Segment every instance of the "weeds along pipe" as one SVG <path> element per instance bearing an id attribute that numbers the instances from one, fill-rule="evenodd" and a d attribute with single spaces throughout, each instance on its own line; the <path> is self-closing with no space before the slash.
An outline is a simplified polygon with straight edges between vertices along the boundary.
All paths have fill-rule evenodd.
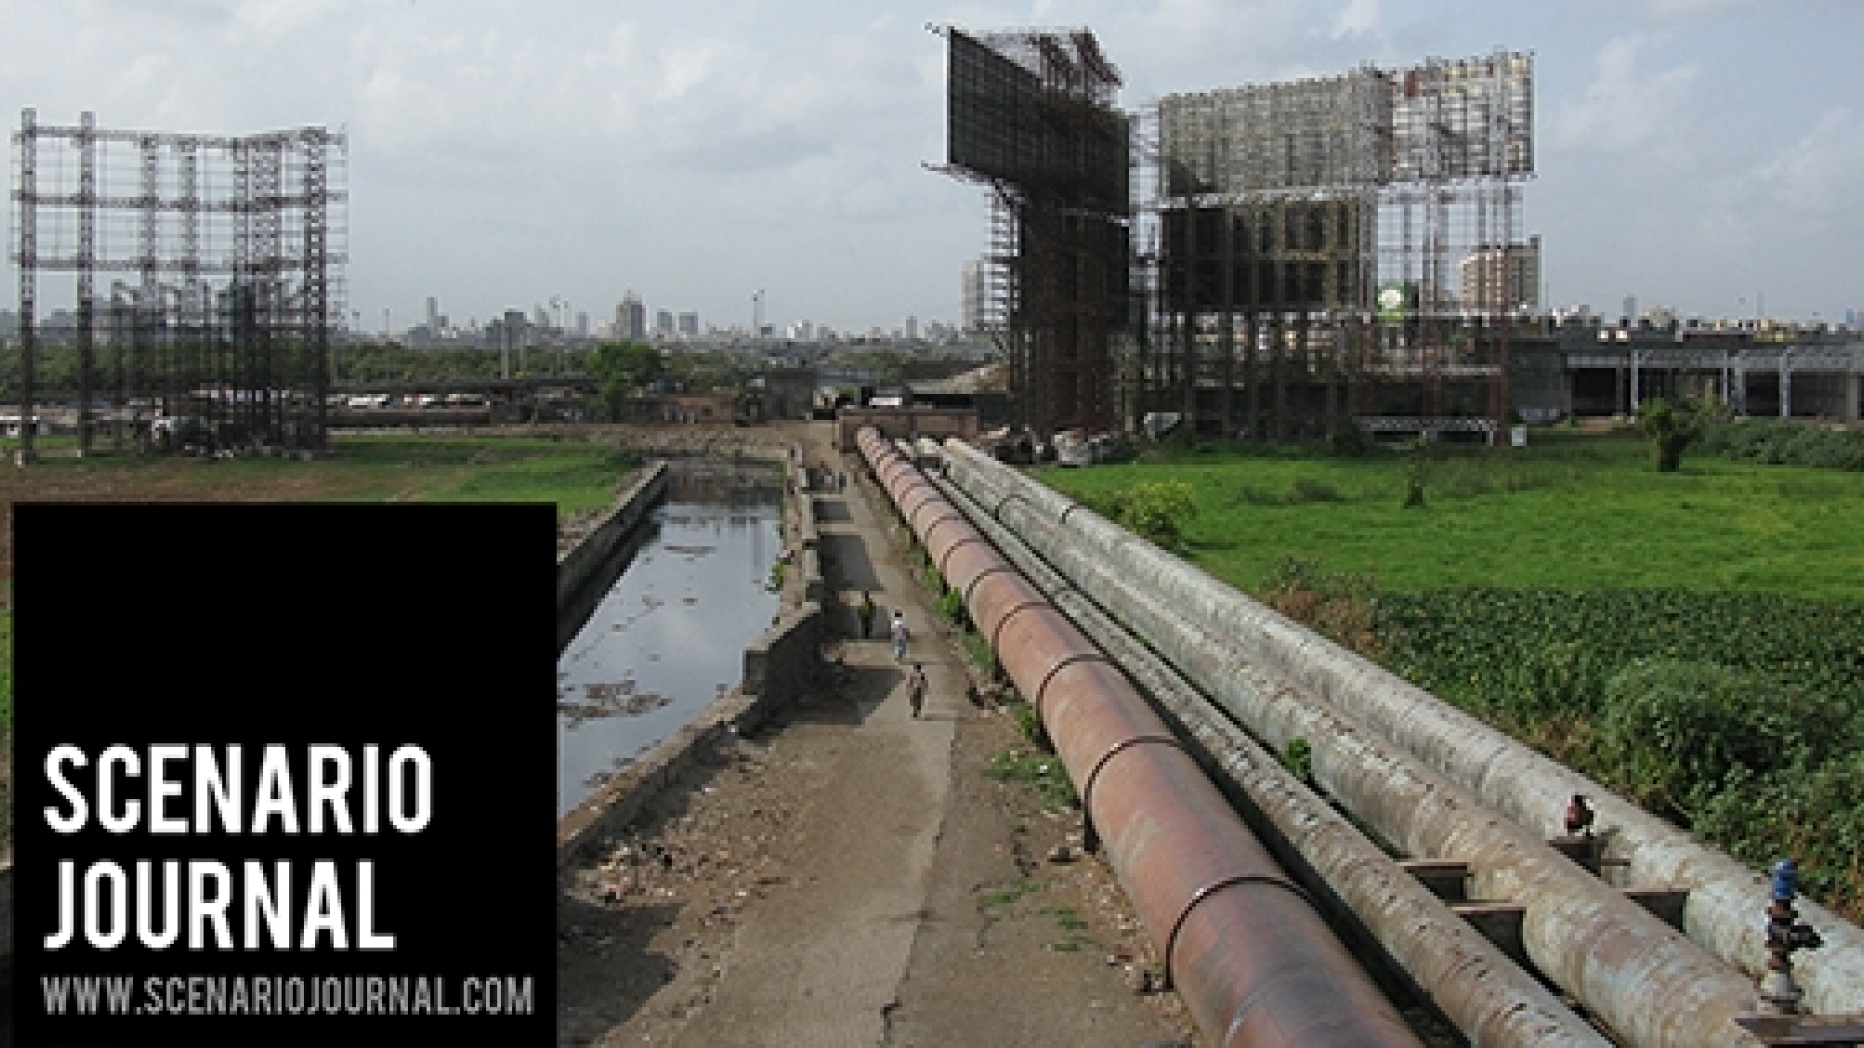
<path id="1" fill-rule="evenodd" d="M 1176 666 L 1277 747 L 1298 736 L 1311 742 L 1316 777 L 1375 829 L 1413 855 L 1469 861 L 1482 897 L 1519 901 L 1526 911 L 1521 935 L 1532 961 L 1553 981 L 1572 993 L 1632 1043 L 1642 1045 L 1753 1044 L 1731 1020 L 1753 1003 L 1753 984 L 1515 825 L 1484 807 L 1477 798 L 1326 706 L 1297 695 L 1281 680 L 1241 654 L 1233 637 L 1216 638 L 1186 622 L 1186 610 L 1124 580 L 1116 560 L 1084 558 L 1062 573 L 1120 617 Z M 1028 500 L 1004 503 L 1004 524 L 1060 560 L 1073 560 L 1068 534 L 1049 521 L 1022 519 Z M 999 494 L 982 485 L 986 499 Z"/>
<path id="2" fill-rule="evenodd" d="M 1415 857 L 1457 859 L 1470 865 L 1472 894 L 1481 899 L 1512 902 L 1523 907 L 1521 938 L 1529 958 L 1546 977 L 1578 999 L 1630 1043 L 1645 1046 L 1689 1046 L 1754 1043 L 1733 1021 L 1755 1003 L 1753 982 L 1460 787 L 1323 702 L 1316 701 L 1236 653 L 1232 646 L 1180 621 L 1167 632 L 1159 627 L 1172 613 L 1152 600 L 1121 605 L 1134 629 L 1157 638 L 1157 649 L 1276 749 L 1299 737 L 1310 743 L 1314 779 L 1392 843 Z"/>
<path id="3" fill-rule="evenodd" d="M 1104 837 L 1107 857 L 1199 1025 L 1216 1045 L 1416 1045 L 1415 1037 L 1301 894 L 1124 678 L 1020 576 L 982 554 L 984 544 L 953 534 L 937 552 L 955 570 L 946 582 L 972 595 L 972 619 L 1000 636 L 999 662 L 1021 690 L 1039 700 L 1060 760 L 1084 790 L 1085 811 Z M 859 434 L 862 453 L 875 468 L 886 466 L 885 445 L 870 428 Z"/>
<path id="4" fill-rule="evenodd" d="M 1180 615 L 1229 640 L 1242 654 L 1328 701 L 1478 796 L 1483 802 L 1540 837 L 1559 833 L 1563 799 L 1578 791 L 1592 799 L 1601 824 L 1615 827 L 1609 857 L 1624 863 L 1629 884 L 1687 890 L 1684 931 L 1720 959 L 1758 979 L 1766 959 L 1763 915 L 1770 900 L 1765 876 L 1413 685 L 1289 620 L 1067 499 L 956 441 L 946 447 L 947 475 L 961 486 L 986 483 L 1002 520 L 1050 525 L 1040 545 L 1068 575 L 1116 563 L 1123 589 L 1150 592 Z M 1800 917 L 1818 929 L 1826 945 L 1795 957 L 1794 971 L 1812 1011 L 1826 1013 L 1864 1012 L 1864 931 L 1810 900 L 1799 902 Z"/>
<path id="5" fill-rule="evenodd" d="M 1030 582 L 1081 628 L 1186 729 L 1305 863 L 1350 910 L 1420 990 L 1473 1044 L 1517 1048 L 1610 1044 L 1605 1039 L 1370 841 L 1228 720 L 1218 716 L 1182 676 L 1135 639 L 1031 551 L 1023 542 L 946 484 L 939 487 Z"/>

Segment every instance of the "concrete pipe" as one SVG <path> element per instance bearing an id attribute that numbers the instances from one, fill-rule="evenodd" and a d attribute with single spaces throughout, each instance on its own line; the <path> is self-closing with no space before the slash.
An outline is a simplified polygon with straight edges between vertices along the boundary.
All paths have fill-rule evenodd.
<path id="1" fill-rule="evenodd" d="M 1473 793 L 1484 803 L 1542 838 L 1559 832 L 1564 797 L 1585 792 L 1603 824 L 1614 827 L 1608 858 L 1623 864 L 1629 884 L 1687 891 L 1683 930 L 1717 957 L 1757 980 L 1763 969 L 1768 882 L 1762 874 L 1400 678 L 1284 617 L 1061 495 L 955 441 L 946 448 L 947 473 L 960 487 L 980 483 L 1004 521 L 1042 532 L 1036 544 L 1085 589 L 1087 577 L 1116 573 L 1121 590 L 1150 594 L 1184 620 L 1196 623 L 1244 656 L 1350 715 Z M 1802 918 L 1818 930 L 1826 944 L 1796 956 L 1794 972 L 1814 1013 L 1864 1012 L 1864 931 L 1823 907 L 1803 898 L 1797 905 Z"/>
<path id="2" fill-rule="evenodd" d="M 1188 681 L 1116 623 L 983 510 L 941 484 L 946 493 L 1026 577 L 1121 666 L 1203 748 L 1305 864 L 1345 906 L 1411 980 L 1473 1044 L 1517 1048 L 1609 1044 L 1607 1040 L 1383 852 L 1227 719 L 1217 715 Z"/>

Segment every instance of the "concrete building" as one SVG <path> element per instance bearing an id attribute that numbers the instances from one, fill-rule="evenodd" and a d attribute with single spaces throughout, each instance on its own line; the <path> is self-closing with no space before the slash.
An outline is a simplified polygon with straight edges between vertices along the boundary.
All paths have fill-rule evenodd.
<path id="1" fill-rule="evenodd" d="M 633 341 L 644 341 L 647 337 L 646 309 L 640 297 L 634 291 L 628 291 L 617 308 L 615 325 L 617 338 Z"/>
<path id="2" fill-rule="evenodd" d="M 1524 244 L 1478 248 L 1465 256 L 1460 264 L 1463 309 L 1482 313 L 1537 312 L 1540 306 L 1541 262 L 1541 239 L 1535 234 Z"/>
<path id="3" fill-rule="evenodd" d="M 989 288 L 985 263 L 981 259 L 966 262 L 963 268 L 961 283 L 961 326 L 966 331 L 973 332 L 983 330 L 988 321 Z"/>

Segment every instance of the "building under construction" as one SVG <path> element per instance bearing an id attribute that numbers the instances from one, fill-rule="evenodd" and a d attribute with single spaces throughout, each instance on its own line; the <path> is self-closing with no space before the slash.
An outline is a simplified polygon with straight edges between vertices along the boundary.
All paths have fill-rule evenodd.
<path id="1" fill-rule="evenodd" d="M 1365 66 L 1342 76 L 1169 96 L 1133 119 L 1112 108 L 1120 76 L 1087 31 L 943 32 L 949 43 L 948 171 L 983 182 L 992 192 L 992 237 L 977 298 L 980 321 L 1000 339 L 1023 422 L 1043 437 L 1065 428 L 1139 427 L 1147 419 L 1186 419 L 1199 432 L 1281 439 L 1336 432 L 1349 421 L 1372 430 L 1493 433 L 1507 406 L 1507 350 L 1510 328 L 1538 304 L 1539 245 L 1520 236 L 1521 183 L 1533 173 L 1532 56 L 1509 52 L 1390 70 Z"/>
<path id="2" fill-rule="evenodd" d="M 221 450 L 234 447 L 317 449 L 325 445 L 330 339 L 345 315 L 342 265 L 346 258 L 345 137 L 317 126 L 238 137 L 99 128 L 89 112 L 74 126 L 44 126 L 28 108 L 14 137 L 13 256 L 19 275 L 18 365 L 5 373 L 6 399 L 19 401 L 23 456 L 30 458 L 41 405 L 49 401 L 72 405 L 81 452 L 89 452 L 100 430 L 121 444 Z"/>
<path id="3" fill-rule="evenodd" d="M 992 230 L 977 318 L 997 339 L 1010 368 L 1019 422 L 1042 435 L 1073 428 L 1107 431 L 1119 424 L 1116 361 L 1131 330 L 1129 279 L 1132 204 L 1130 169 L 1131 119 L 1112 105 L 1121 77 L 1086 30 L 974 34 L 948 29 L 948 172 L 983 183 L 991 190 Z"/>
<path id="4" fill-rule="evenodd" d="M 1130 365 L 1129 419 L 1151 414 L 1187 418 L 1201 432 L 1282 439 L 1335 433 L 1351 419 L 1364 429 L 1421 432 L 1494 432 L 1506 410 L 1509 329 L 1538 304 L 1538 244 L 1520 236 L 1520 184 L 1532 174 L 1532 58 L 1515 52 L 1392 70 L 1363 67 L 1347 75 L 1166 97 L 1147 116 L 1149 207 L 1141 224 L 1139 283 L 1151 315 Z"/>

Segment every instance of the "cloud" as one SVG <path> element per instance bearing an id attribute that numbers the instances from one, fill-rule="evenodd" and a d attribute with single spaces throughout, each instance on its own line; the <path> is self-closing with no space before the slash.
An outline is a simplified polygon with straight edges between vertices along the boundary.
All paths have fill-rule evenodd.
<path id="1" fill-rule="evenodd" d="M 1382 23 L 1381 0 L 1351 0 L 1336 18 L 1331 33 L 1331 39 L 1338 40 L 1353 37 L 1371 36 L 1378 32 Z"/>
<path id="2" fill-rule="evenodd" d="M 1647 8 L 1652 16 L 1658 20 L 1673 21 L 1686 20 L 1746 8 L 1757 9 L 1778 4 L 1779 0 L 1648 0 Z"/>
<path id="3" fill-rule="evenodd" d="M 1846 108 L 1825 111 L 1812 128 L 1780 153 L 1746 173 L 1738 182 L 1744 202 L 1790 213 L 1819 217 L 1851 213 L 1864 203 L 1864 192 L 1860 192 L 1857 173 L 1864 165 L 1864 119 Z"/>
<path id="4" fill-rule="evenodd" d="M 1663 68 L 1652 54 L 1659 40 L 1643 33 L 1608 40 L 1597 55 L 1597 75 L 1578 97 L 1557 111 L 1552 124 L 1553 141 L 1564 146 L 1615 151 L 1646 150 L 1688 139 L 1691 130 L 1685 126 L 1691 90 L 1700 72 L 1692 63 Z"/>

